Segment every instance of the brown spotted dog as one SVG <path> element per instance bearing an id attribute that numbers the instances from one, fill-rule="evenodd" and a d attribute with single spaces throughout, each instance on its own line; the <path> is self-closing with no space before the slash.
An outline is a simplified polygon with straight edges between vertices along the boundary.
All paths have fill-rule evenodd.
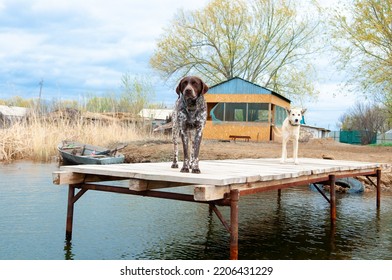
<path id="1" fill-rule="evenodd" d="M 174 151 L 172 168 L 178 168 L 178 136 L 181 137 L 183 145 L 183 154 L 184 158 L 183 165 L 181 172 L 187 172 L 191 169 L 193 173 L 200 173 L 199 164 L 199 154 L 203 129 L 205 125 L 207 116 L 207 108 L 204 95 L 208 90 L 208 86 L 199 78 L 194 76 L 187 76 L 180 81 L 176 89 L 178 96 L 172 116 L 172 126 Z M 189 151 L 189 144 L 191 144 L 191 148 Z"/>

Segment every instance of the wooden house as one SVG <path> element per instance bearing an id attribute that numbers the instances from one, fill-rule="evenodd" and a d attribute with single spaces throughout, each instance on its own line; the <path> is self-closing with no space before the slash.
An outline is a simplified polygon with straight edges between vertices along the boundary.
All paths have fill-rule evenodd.
<path id="1" fill-rule="evenodd" d="M 246 140 L 255 141 L 265 141 L 274 140 L 273 127 L 275 126 L 280 127 L 286 116 L 285 108 L 290 107 L 291 101 L 280 94 L 258 85 L 240 78 L 236 77 L 211 87 L 205 95 L 208 110 L 207 121 L 203 134 L 203 138 L 208 139 L 217 139 L 226 140 L 242 138 Z"/>

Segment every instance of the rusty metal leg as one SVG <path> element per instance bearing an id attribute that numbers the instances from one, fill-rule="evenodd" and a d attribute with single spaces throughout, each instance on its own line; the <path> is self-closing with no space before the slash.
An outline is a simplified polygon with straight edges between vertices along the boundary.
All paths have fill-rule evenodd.
<path id="1" fill-rule="evenodd" d="M 335 183 L 335 179 L 336 181 L 335 175 L 329 175 L 330 193 L 330 212 L 331 224 L 334 225 L 335 225 L 336 219 L 336 200 Z"/>
<path id="2" fill-rule="evenodd" d="M 378 211 L 380 209 L 381 197 L 381 169 L 378 169 L 376 172 L 377 180 L 376 184 L 377 196 L 377 200 L 376 202 Z"/>
<path id="3" fill-rule="evenodd" d="M 75 188 L 73 185 L 69 185 L 68 196 L 67 216 L 66 223 L 66 239 L 67 241 L 71 241 L 72 237 L 73 217 L 74 207 L 75 199 L 74 201 L 75 193 Z"/>
<path id="4" fill-rule="evenodd" d="M 233 260 L 237 260 L 238 258 L 238 208 L 239 194 L 239 190 L 231 190 L 230 193 L 230 225 L 230 259 Z"/>
<path id="5" fill-rule="evenodd" d="M 213 211 L 221 222 L 222 224 L 229 233 L 230 233 L 231 229 L 230 230 L 230 225 L 228 224 L 219 210 L 215 205 L 211 203 L 210 205 L 210 209 L 211 213 Z"/>
<path id="6" fill-rule="evenodd" d="M 281 189 L 278 189 L 278 193 L 277 200 L 278 209 L 280 209 L 281 203 Z"/>

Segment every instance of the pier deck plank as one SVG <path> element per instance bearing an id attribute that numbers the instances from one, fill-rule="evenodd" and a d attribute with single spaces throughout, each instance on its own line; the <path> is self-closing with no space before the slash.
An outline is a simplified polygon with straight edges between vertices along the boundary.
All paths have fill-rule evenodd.
<path id="1" fill-rule="evenodd" d="M 338 175 L 342 173 L 349 175 L 356 172 L 363 172 L 379 168 L 383 169 L 388 168 L 389 164 L 351 161 L 317 159 L 311 158 L 300 158 L 300 164 L 296 165 L 292 162 L 282 164 L 278 158 L 263 158 L 259 159 L 217 160 L 200 161 L 201 174 L 182 173 L 177 169 L 172 169 L 169 162 L 127 164 L 63 166 L 60 171 L 54 173 L 54 184 L 68 184 L 82 182 L 87 178 L 81 175 L 90 176 L 87 181 L 91 182 L 116 178 L 113 180 L 131 180 L 130 190 L 143 191 L 151 189 L 190 185 L 195 186 L 195 200 L 210 200 L 221 199 L 225 193 L 234 188 L 242 189 L 254 186 L 259 187 L 267 187 L 273 185 L 316 178 L 321 178 L 325 175 L 333 173 Z"/>
<path id="2" fill-rule="evenodd" d="M 335 179 L 343 177 L 366 176 L 376 177 L 375 185 L 377 192 L 376 198 L 377 210 L 380 210 L 380 194 L 381 170 L 389 169 L 391 165 L 384 163 L 376 163 L 305 158 L 300 158 L 300 164 L 296 165 L 292 162 L 281 164 L 279 158 L 264 158 L 260 159 L 214 160 L 200 161 L 201 174 L 181 173 L 179 169 L 172 169 L 169 162 L 126 164 L 63 166 L 59 171 L 53 172 L 53 183 L 59 185 L 68 184 L 68 198 L 66 228 L 66 241 L 72 240 L 74 205 L 85 192 L 92 190 L 153 197 L 201 203 L 208 203 L 210 208 L 214 211 L 230 235 L 230 259 L 238 259 L 238 204 L 240 196 L 253 194 L 266 191 L 306 185 L 312 183 L 326 183 L 330 184 L 329 197 L 323 195 L 330 205 L 331 231 L 335 230 L 336 214 Z M 163 189 L 178 186 L 193 186 L 194 195 L 167 191 L 157 191 L 152 189 Z M 114 181 L 129 180 L 129 188 L 103 184 L 95 184 L 93 182 Z M 230 223 L 226 222 L 222 214 L 216 206 L 230 206 Z M 277 196 L 280 197 L 280 190 Z"/>

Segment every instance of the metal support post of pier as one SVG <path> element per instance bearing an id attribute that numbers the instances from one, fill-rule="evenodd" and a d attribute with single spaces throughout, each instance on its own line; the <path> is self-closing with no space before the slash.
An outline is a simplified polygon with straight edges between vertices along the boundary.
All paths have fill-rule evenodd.
<path id="1" fill-rule="evenodd" d="M 329 175 L 330 193 L 330 214 L 331 224 L 334 225 L 335 225 L 336 221 L 336 197 L 335 182 L 336 178 L 335 175 Z"/>
<path id="2" fill-rule="evenodd" d="M 239 217 L 238 204 L 240 193 L 238 189 L 235 189 L 230 191 L 230 259 L 233 260 L 237 260 L 238 258 L 238 225 Z"/>
<path id="3" fill-rule="evenodd" d="M 68 196 L 67 212 L 66 227 L 66 241 L 71 241 L 72 239 L 73 222 L 74 210 L 74 205 L 79 198 L 85 193 L 86 193 L 88 189 L 81 189 L 75 196 L 75 189 L 80 186 L 78 185 L 71 184 L 69 185 Z"/>
<path id="4" fill-rule="evenodd" d="M 376 172 L 376 179 L 377 177 L 376 185 L 377 195 L 376 200 L 377 210 L 379 210 L 380 209 L 381 201 L 380 202 L 381 198 L 381 169 L 377 169 Z"/>
<path id="5" fill-rule="evenodd" d="M 66 240 L 71 242 L 72 238 L 73 218 L 74 210 L 74 204 L 75 188 L 73 185 L 69 185 L 68 196 L 67 212 L 66 225 Z"/>

